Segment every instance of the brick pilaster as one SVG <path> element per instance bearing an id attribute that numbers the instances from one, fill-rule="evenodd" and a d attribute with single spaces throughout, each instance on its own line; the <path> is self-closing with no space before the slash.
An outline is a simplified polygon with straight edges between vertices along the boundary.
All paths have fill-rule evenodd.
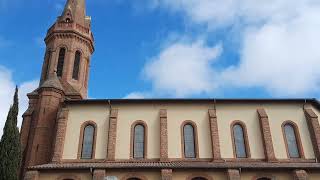
<path id="1" fill-rule="evenodd" d="M 228 169 L 227 172 L 228 180 L 241 180 L 240 173 L 241 172 L 237 169 Z"/>
<path id="2" fill-rule="evenodd" d="M 168 161 L 168 141 L 167 118 L 167 111 L 163 109 L 161 110 L 160 111 L 160 161 Z"/>
<path id="3" fill-rule="evenodd" d="M 57 130 L 57 132 L 54 147 L 54 151 L 52 159 L 53 160 L 51 161 L 56 163 L 61 161 L 62 157 L 64 144 L 66 132 L 68 115 L 68 110 L 67 108 L 63 108 L 59 111 L 58 115 Z"/>
<path id="4" fill-rule="evenodd" d="M 103 169 L 95 169 L 93 173 L 93 180 L 104 180 L 104 179 L 106 175 L 106 171 Z"/>
<path id="5" fill-rule="evenodd" d="M 311 138 L 312 143 L 315 155 L 318 160 L 320 160 L 320 127 L 318 119 L 318 117 L 312 109 L 305 109 L 305 114 L 309 131 Z"/>
<path id="6" fill-rule="evenodd" d="M 271 132 L 268 116 L 264 108 L 258 108 L 257 111 L 259 119 L 260 127 L 263 140 L 264 152 L 266 160 L 266 161 L 271 162 L 277 161 L 276 160 L 273 144 Z"/>
<path id="7" fill-rule="evenodd" d="M 115 159 L 116 143 L 117 125 L 118 111 L 117 109 L 113 109 L 110 111 L 109 124 L 108 136 L 107 153 L 107 160 L 110 161 L 114 161 Z"/>
<path id="8" fill-rule="evenodd" d="M 307 180 L 308 179 L 308 175 L 306 171 L 304 170 L 294 170 L 293 173 L 293 179 L 296 180 Z"/>
<path id="9" fill-rule="evenodd" d="M 208 112 L 209 116 L 209 120 L 211 139 L 212 151 L 213 161 L 221 160 L 220 146 L 219 139 L 218 125 L 217 121 L 216 110 L 214 109 L 209 109 Z"/>
<path id="10" fill-rule="evenodd" d="M 161 180 L 172 180 L 172 169 L 162 169 L 161 172 Z"/>
<path id="11" fill-rule="evenodd" d="M 24 177 L 24 180 L 38 180 L 39 178 L 39 172 L 37 171 L 27 171 Z"/>

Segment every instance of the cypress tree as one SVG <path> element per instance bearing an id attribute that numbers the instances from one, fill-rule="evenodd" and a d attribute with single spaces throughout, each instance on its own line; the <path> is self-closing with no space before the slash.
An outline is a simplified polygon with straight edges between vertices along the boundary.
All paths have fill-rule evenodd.
<path id="1" fill-rule="evenodd" d="M 19 130 L 17 126 L 18 108 L 18 89 L 16 86 L 13 105 L 10 107 L 5 125 L 3 131 L 3 135 L 0 142 L 0 180 L 18 180 L 18 172 L 20 164 L 21 159 L 20 138 Z"/>

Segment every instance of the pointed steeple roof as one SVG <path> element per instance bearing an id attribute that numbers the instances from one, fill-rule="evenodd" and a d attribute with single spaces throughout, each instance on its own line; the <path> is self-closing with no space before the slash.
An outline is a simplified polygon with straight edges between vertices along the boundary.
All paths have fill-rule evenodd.
<path id="1" fill-rule="evenodd" d="M 64 10 L 62 14 L 59 18 L 60 21 L 71 22 L 76 22 L 76 23 L 86 27 L 89 25 L 90 25 L 90 18 L 86 16 L 86 9 L 85 0 L 67 0 Z"/>

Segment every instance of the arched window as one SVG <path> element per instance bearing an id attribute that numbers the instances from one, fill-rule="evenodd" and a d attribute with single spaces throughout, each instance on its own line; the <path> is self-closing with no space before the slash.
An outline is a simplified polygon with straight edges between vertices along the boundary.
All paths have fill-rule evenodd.
<path id="1" fill-rule="evenodd" d="M 81 53 L 78 51 L 76 51 L 75 56 L 73 70 L 73 79 L 78 80 L 79 76 L 80 62 L 81 57 Z"/>
<path id="2" fill-rule="evenodd" d="M 272 180 L 270 178 L 264 177 L 260 177 L 262 178 L 258 178 L 257 180 Z"/>
<path id="3" fill-rule="evenodd" d="M 194 126 L 192 124 L 188 123 L 183 126 L 183 139 L 184 157 L 187 158 L 196 158 L 196 148 L 195 137 L 195 133 Z"/>
<path id="4" fill-rule="evenodd" d="M 64 63 L 65 56 L 66 50 L 65 48 L 61 48 L 59 52 L 58 62 L 57 67 L 57 76 L 60 77 L 62 76 Z"/>
<path id="5" fill-rule="evenodd" d="M 86 125 L 83 131 L 82 152 L 81 150 L 81 159 L 92 159 L 93 157 L 93 152 L 95 131 L 95 127 L 93 125 L 89 124 L 90 125 Z"/>
<path id="6" fill-rule="evenodd" d="M 283 128 L 286 146 L 288 151 L 288 156 L 291 158 L 300 158 L 301 156 L 299 149 L 299 140 L 298 140 L 296 135 L 297 133 L 296 127 L 291 123 L 285 123 L 283 126 Z"/>
<path id="7" fill-rule="evenodd" d="M 133 151 L 133 158 L 144 158 L 145 150 L 145 129 L 144 125 L 140 124 L 136 124 L 134 128 L 134 135 L 133 140 L 134 144 Z"/>
<path id="8" fill-rule="evenodd" d="M 242 124 L 238 123 L 235 123 L 232 127 L 232 131 L 233 139 L 235 154 L 237 158 L 247 158 L 248 156 L 248 150 L 247 143 L 245 137 L 245 133 L 246 133 L 244 128 Z"/>
<path id="9" fill-rule="evenodd" d="M 206 178 L 200 177 L 194 177 L 196 178 L 192 178 L 192 180 L 208 180 Z"/>

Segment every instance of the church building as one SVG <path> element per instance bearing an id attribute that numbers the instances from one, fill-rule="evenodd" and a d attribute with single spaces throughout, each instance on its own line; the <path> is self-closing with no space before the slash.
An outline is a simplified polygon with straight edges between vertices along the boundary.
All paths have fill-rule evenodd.
<path id="1" fill-rule="evenodd" d="M 30 180 L 320 180 L 320 127 L 319 123 L 320 103 L 315 99 L 88 99 L 87 95 L 91 56 L 94 51 L 94 39 L 91 29 L 91 19 L 86 13 L 85 0 L 67 0 L 64 10 L 47 32 L 45 39 L 46 49 L 39 88 L 28 94 L 29 104 L 27 111 L 23 115 L 21 134 L 22 160 L 19 179 Z"/>

